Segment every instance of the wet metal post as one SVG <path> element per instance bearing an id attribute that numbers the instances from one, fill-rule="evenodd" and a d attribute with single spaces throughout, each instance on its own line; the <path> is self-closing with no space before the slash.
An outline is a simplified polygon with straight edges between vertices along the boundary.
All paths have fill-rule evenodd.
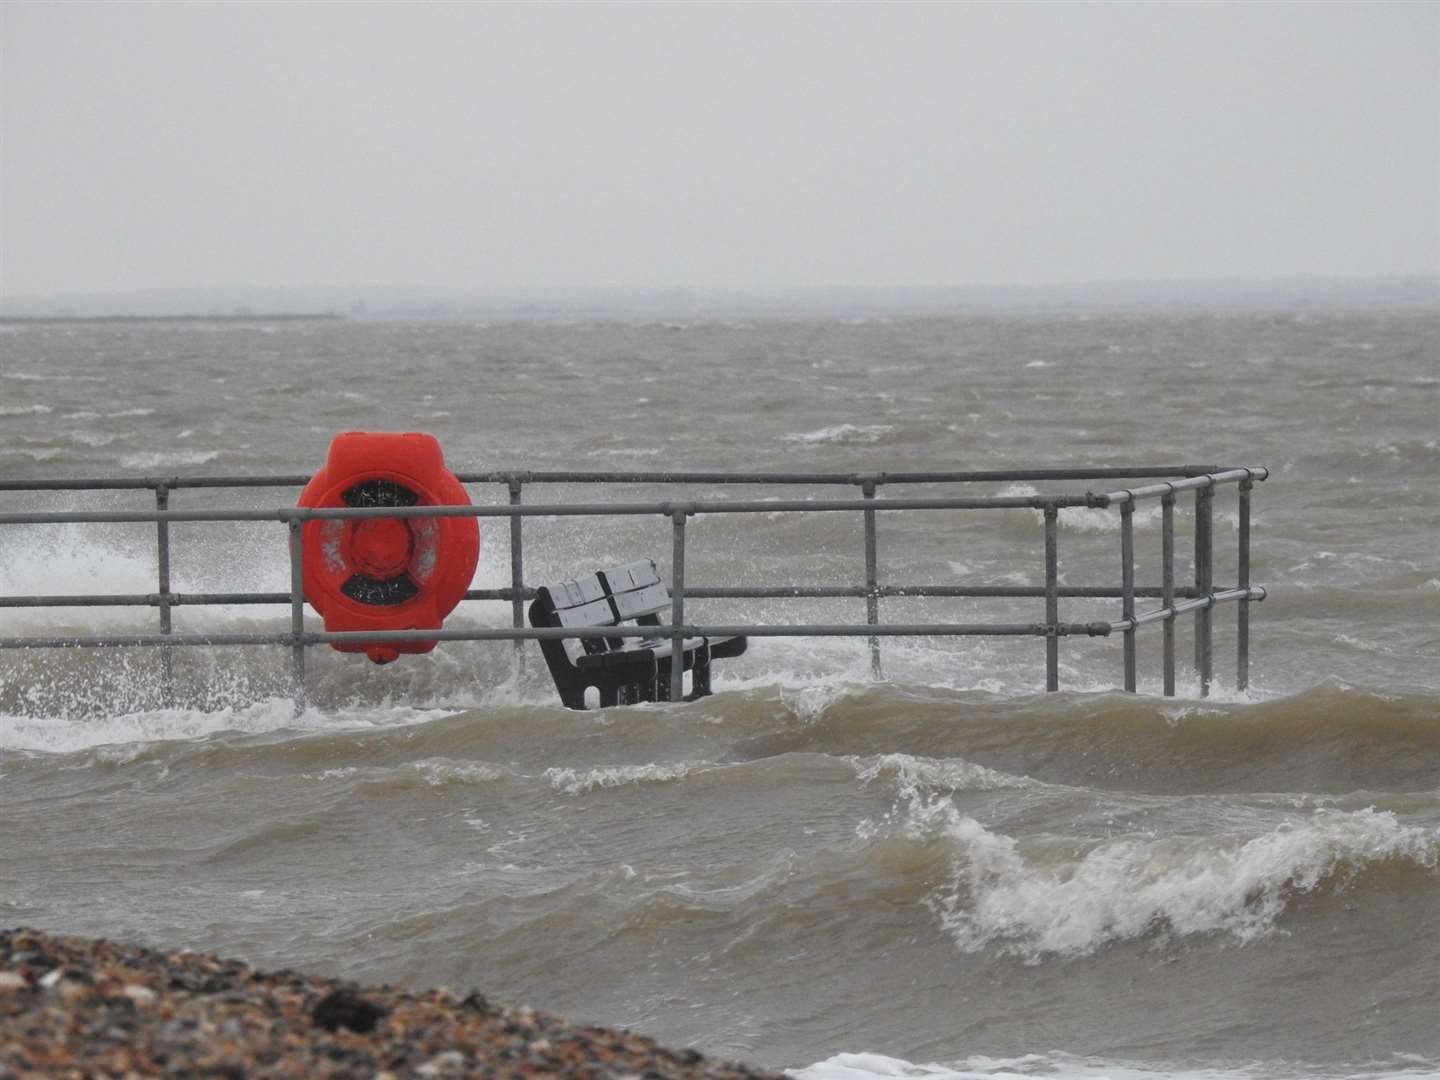
<path id="1" fill-rule="evenodd" d="M 1250 547 L 1251 495 L 1253 481 L 1246 479 L 1238 485 L 1238 572 L 1237 587 L 1246 590 L 1250 588 Z M 1249 598 L 1240 600 L 1237 606 L 1237 662 L 1236 685 L 1238 690 L 1243 692 L 1248 688 L 1249 672 Z"/>
<path id="2" fill-rule="evenodd" d="M 298 517 L 291 517 L 288 522 L 291 594 L 292 679 L 295 715 L 299 715 L 306 708 L 304 622 L 303 568 L 303 523 Z"/>
<path id="3" fill-rule="evenodd" d="M 1121 504 L 1122 618 L 1132 620 L 1135 614 L 1134 595 L 1134 565 L 1133 498 Z M 1123 633 L 1124 689 L 1129 692 L 1136 692 L 1136 631 L 1133 624 Z"/>
<path id="4" fill-rule="evenodd" d="M 1172 612 L 1165 618 L 1163 626 L 1163 695 L 1172 698 L 1175 693 L 1175 617 L 1173 610 L 1175 600 L 1174 591 L 1174 517 L 1175 497 L 1172 492 L 1161 496 L 1162 512 L 1162 606 Z"/>
<path id="5" fill-rule="evenodd" d="M 523 572 L 522 519 L 519 514 L 510 516 L 510 540 L 512 604 L 512 626 L 517 629 L 524 627 L 524 602 L 521 595 L 524 583 Z M 522 503 L 522 479 L 513 475 L 508 478 L 509 504 L 516 507 Z M 524 674 L 524 640 L 516 639 L 513 646 L 517 677 Z"/>
<path id="6" fill-rule="evenodd" d="M 1200 597 L 1208 597 L 1213 590 L 1213 485 L 1195 489 L 1195 587 Z M 1195 659 L 1201 697 L 1208 696 L 1212 679 L 1212 635 L 1213 615 L 1212 604 L 1197 609 L 1195 616 Z"/>
<path id="7" fill-rule="evenodd" d="M 1059 686 L 1058 663 L 1058 524 L 1058 507 L 1053 503 L 1046 503 L 1044 510 L 1046 595 L 1046 692 L 1058 691 Z"/>
<path id="8" fill-rule="evenodd" d="M 683 699 L 684 643 L 681 627 L 684 623 L 685 532 L 687 512 L 686 507 L 676 507 L 671 510 L 673 529 L 671 605 L 671 648 L 669 700 L 677 702 Z"/>
<path id="9" fill-rule="evenodd" d="M 161 519 L 157 523 L 158 603 L 160 634 L 169 636 L 172 632 L 170 552 L 169 521 Z M 168 707 L 174 705 L 174 654 L 170 648 L 161 648 L 161 677 L 162 703 Z M 169 487 L 162 483 L 155 487 L 156 510 L 160 512 L 168 510 Z"/>
<path id="10" fill-rule="evenodd" d="M 864 510 L 866 593 L 866 621 L 871 627 L 879 624 L 878 566 L 876 512 L 872 507 Z M 880 649 L 880 638 L 872 635 L 869 639 L 872 678 L 879 680 L 882 676 Z M 862 481 L 862 492 L 864 500 L 873 501 L 876 493 L 876 481 L 868 477 Z"/>

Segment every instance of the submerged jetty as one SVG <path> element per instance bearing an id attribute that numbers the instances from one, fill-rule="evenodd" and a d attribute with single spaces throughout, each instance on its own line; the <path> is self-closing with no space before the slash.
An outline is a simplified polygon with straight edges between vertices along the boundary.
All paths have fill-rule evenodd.
<path id="1" fill-rule="evenodd" d="M 476 991 L 462 995 L 443 988 L 419 991 L 367 986 L 288 971 L 261 972 L 243 962 L 190 952 L 166 952 L 107 941 L 55 936 L 24 928 L 0 931 L 0 1078 L 176 1076 L 241 1078 L 340 1077 L 529 1077 L 561 1074 L 581 1078 L 707 1078 L 723 1080 L 772 1076 L 743 1066 L 713 1061 L 693 1050 L 671 1051 L 635 1033 L 571 1024 L 532 1009 L 495 1005 Z"/>

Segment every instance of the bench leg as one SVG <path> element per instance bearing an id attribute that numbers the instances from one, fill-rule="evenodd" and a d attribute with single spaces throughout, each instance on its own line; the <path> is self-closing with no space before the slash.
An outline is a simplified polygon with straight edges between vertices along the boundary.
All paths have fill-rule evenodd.
<path id="1" fill-rule="evenodd" d="M 688 702 L 711 694 L 711 680 L 710 649 L 707 641 L 694 651 L 693 658 L 692 681 L 692 689 L 690 694 L 685 697 Z"/>

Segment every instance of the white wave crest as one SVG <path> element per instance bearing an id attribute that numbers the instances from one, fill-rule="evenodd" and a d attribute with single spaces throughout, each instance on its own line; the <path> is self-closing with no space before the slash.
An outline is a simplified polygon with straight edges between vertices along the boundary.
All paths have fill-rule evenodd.
<path id="1" fill-rule="evenodd" d="M 543 776 L 553 788 L 569 795 L 580 795 L 594 790 L 617 787 L 632 783 L 665 782 L 682 778 L 691 773 L 695 767 L 682 763 L 654 763 L 643 765 L 612 766 L 583 770 L 568 767 L 554 767 L 546 769 Z"/>
<path id="2" fill-rule="evenodd" d="M 107 380 L 104 376 L 80 375 L 60 375 L 25 372 L 0 372 L 0 377 L 16 381 L 31 382 L 70 382 L 103 383 Z"/>
<path id="3" fill-rule="evenodd" d="M 482 784 L 503 778 L 507 772 L 502 767 L 483 762 L 469 762 L 438 758 L 415 761 L 411 767 L 420 773 L 426 784 L 432 787 L 441 787 L 453 784 Z"/>
<path id="4" fill-rule="evenodd" d="M 107 433 L 88 431 L 72 431 L 69 437 L 78 444 L 97 448 L 107 446 L 115 441 L 116 435 Z"/>
<path id="5" fill-rule="evenodd" d="M 951 887 L 931 895 L 929 903 L 960 950 L 973 953 L 993 944 L 1035 963 L 1047 955 L 1072 956 L 1089 954 L 1109 942 L 1139 938 L 1157 929 L 1177 935 L 1225 933 L 1245 943 L 1270 934 L 1293 893 L 1313 890 L 1343 861 L 1405 858 L 1432 869 L 1440 859 L 1440 830 L 1402 825 L 1391 812 L 1317 810 L 1308 818 L 1239 843 L 1218 847 L 1213 837 L 1184 836 L 1106 841 L 1075 857 L 1071 840 L 1058 850 L 1023 853 L 1015 839 L 989 831 L 972 818 L 961 816 L 947 800 L 934 800 L 913 809 L 911 828 L 931 832 L 936 826 L 959 847 Z"/>
<path id="6" fill-rule="evenodd" d="M 867 445 L 876 443 L 895 430 L 893 425 L 879 424 L 859 425 L 843 423 L 813 431 L 788 434 L 782 437 L 783 441 L 803 445 L 829 444 L 850 445 Z"/>
<path id="7" fill-rule="evenodd" d="M 49 414 L 53 411 L 51 407 L 43 404 L 33 404 L 26 406 L 6 406 L 0 407 L 0 417 L 16 417 L 26 415 L 44 415 Z"/>
<path id="8" fill-rule="evenodd" d="M 882 776 L 893 776 L 901 797 L 908 800 L 917 797 L 926 789 L 952 791 L 983 791 L 1031 786 L 1033 782 L 1027 778 L 1004 773 L 959 758 L 939 759 L 914 756 L 902 753 L 888 753 L 869 758 L 849 758 L 858 780 L 864 785 Z"/>
<path id="9" fill-rule="evenodd" d="M 164 467 L 198 465 L 213 461 L 221 455 L 220 451 L 187 450 L 171 452 L 148 452 L 125 455 L 120 458 L 120 465 L 126 468 L 142 469 Z"/>

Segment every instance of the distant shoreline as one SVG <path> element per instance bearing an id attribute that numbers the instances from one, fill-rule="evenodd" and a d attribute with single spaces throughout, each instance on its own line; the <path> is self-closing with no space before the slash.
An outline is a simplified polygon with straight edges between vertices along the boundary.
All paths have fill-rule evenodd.
<path id="1" fill-rule="evenodd" d="M 1417 274 L 1370 278 L 1309 277 L 1127 280 L 1017 285 L 774 287 L 670 287 L 476 288 L 411 285 L 358 285 L 290 287 L 224 286 L 0 296 L 0 323 L 42 325 L 46 322 L 169 321 L 179 322 L 439 320 L 687 319 L 883 317 L 967 317 L 993 315 L 1101 314 L 1422 309 L 1440 308 L 1440 274 Z"/>
<path id="2" fill-rule="evenodd" d="M 233 313 L 223 314 L 57 316 L 0 316 L 0 325 L 33 325 L 117 323 L 234 323 L 324 321 L 343 321 L 348 317 L 338 313 Z"/>

